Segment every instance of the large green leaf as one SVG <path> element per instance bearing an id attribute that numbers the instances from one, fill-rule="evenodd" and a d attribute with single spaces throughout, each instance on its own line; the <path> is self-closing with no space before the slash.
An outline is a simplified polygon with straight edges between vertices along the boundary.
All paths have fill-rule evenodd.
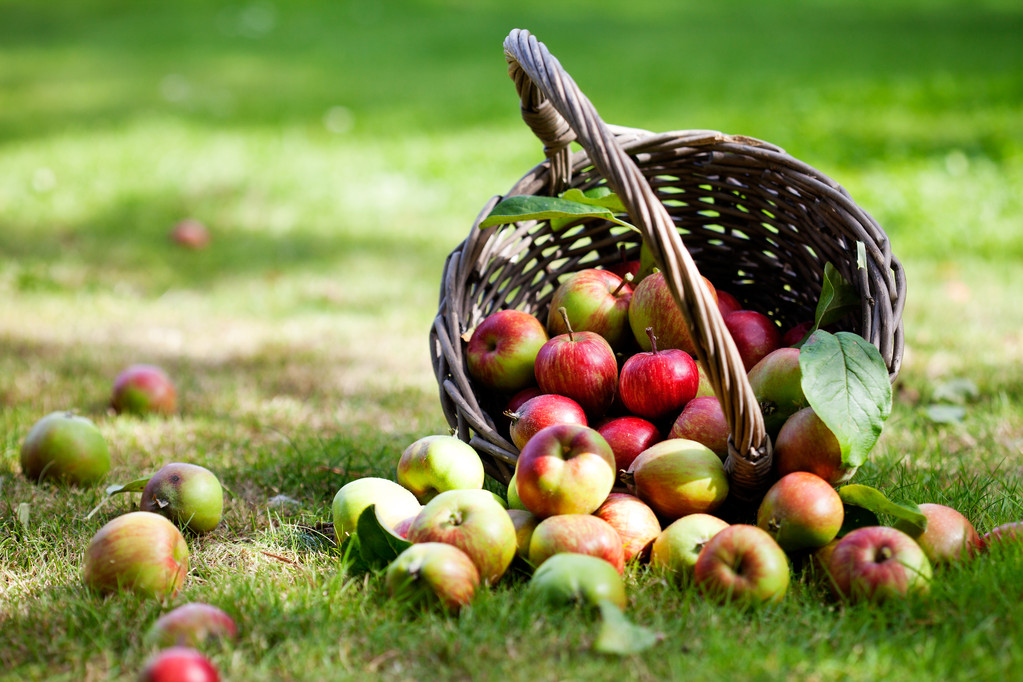
<path id="1" fill-rule="evenodd" d="M 821 328 L 838 321 L 850 312 L 858 310 L 860 306 L 860 298 L 857 291 L 831 263 L 826 263 L 824 271 L 820 295 L 814 318 L 814 329 Z"/>
<path id="2" fill-rule="evenodd" d="M 635 229 L 632 225 L 617 218 L 613 210 L 604 206 L 557 197 L 529 195 L 513 195 L 504 198 L 494 207 L 489 215 L 478 225 L 483 228 L 527 220 L 551 220 L 552 229 L 559 229 L 569 222 L 576 220 L 590 218 L 602 219 Z"/>
<path id="3" fill-rule="evenodd" d="M 875 488 L 861 484 L 850 484 L 838 488 L 838 493 L 844 504 L 859 507 L 875 514 L 886 514 L 917 529 L 921 533 L 926 530 L 927 519 L 916 504 L 910 503 L 898 503 L 891 500 L 880 491 Z"/>
<path id="4" fill-rule="evenodd" d="M 645 627 L 637 625 L 631 622 L 617 605 L 605 599 L 598 602 L 601 614 L 601 626 L 593 646 L 594 650 L 604 654 L 623 655 L 639 653 L 647 649 L 659 641 L 661 636 Z"/>
<path id="5" fill-rule="evenodd" d="M 360 514 L 356 527 L 361 558 L 372 569 L 383 568 L 397 557 L 402 551 L 411 546 L 410 542 L 397 535 L 380 522 L 375 509 L 375 505 L 370 505 Z"/>
<path id="6" fill-rule="evenodd" d="M 817 329 L 803 345 L 799 357 L 802 390 L 810 406 L 835 435 L 840 445 L 843 464 L 849 467 L 856 467 L 863 463 L 876 442 L 891 411 L 892 391 L 887 368 L 877 349 L 857 334 L 849 332 L 831 333 Z"/>

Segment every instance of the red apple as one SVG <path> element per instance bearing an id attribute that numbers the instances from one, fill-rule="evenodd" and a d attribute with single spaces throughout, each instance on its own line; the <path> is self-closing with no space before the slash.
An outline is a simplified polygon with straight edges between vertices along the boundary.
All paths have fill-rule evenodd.
<path id="1" fill-rule="evenodd" d="M 552 337 L 568 332 L 570 328 L 576 332 L 587 331 L 599 334 L 615 349 L 623 347 L 626 339 L 631 339 L 631 331 L 628 325 L 628 308 L 632 293 L 632 287 L 615 273 L 605 270 L 589 268 L 572 273 L 559 284 L 552 297 L 546 324 L 548 335 Z M 560 311 L 561 307 L 565 309 L 565 316 Z"/>
<path id="2" fill-rule="evenodd" d="M 834 587 L 838 594 L 853 601 L 866 601 L 879 602 L 912 594 L 928 592 L 933 569 L 925 553 L 915 541 L 905 533 L 894 528 L 883 526 L 868 526 L 855 529 L 840 539 L 831 552 L 828 568 Z"/>
<path id="3" fill-rule="evenodd" d="M 163 369 L 151 364 L 134 364 L 121 371 L 114 380 L 110 406 L 119 414 L 128 413 L 142 416 L 152 414 L 168 416 L 177 412 L 177 394 L 175 385 Z"/>
<path id="4" fill-rule="evenodd" d="M 922 534 L 917 527 L 902 521 L 896 522 L 895 527 L 911 536 L 923 550 L 933 565 L 943 565 L 952 564 L 973 557 L 981 548 L 982 540 L 972 523 L 959 511 L 949 506 L 932 503 L 922 503 L 918 507 L 927 519 L 926 529 Z"/>
<path id="5" fill-rule="evenodd" d="M 666 523 L 686 515 L 699 512 L 710 513 L 720 507 L 727 497 L 729 488 L 728 479 L 721 460 L 715 453 L 705 446 L 694 441 L 685 439 L 668 439 L 650 447 L 636 458 L 624 477 L 631 492 L 652 507 Z"/>
<path id="6" fill-rule="evenodd" d="M 513 412 L 506 413 L 510 420 L 509 433 L 512 442 L 521 450 L 532 436 L 541 429 L 554 424 L 571 424 L 588 425 L 585 409 L 576 401 L 560 394 L 546 393 L 529 399 Z"/>
<path id="7" fill-rule="evenodd" d="M 205 225 L 199 221 L 194 219 L 184 219 L 175 224 L 170 233 L 171 240 L 183 247 L 194 250 L 200 250 L 208 246 L 211 240 L 210 232 Z"/>
<path id="8" fill-rule="evenodd" d="M 539 603 L 557 606 L 583 606 L 595 607 L 604 601 L 608 601 L 623 609 L 627 606 L 627 595 L 621 574 L 607 561 L 587 554 L 561 553 L 550 557 L 533 573 L 527 588 L 527 595 L 531 603 Z"/>
<path id="9" fill-rule="evenodd" d="M 162 615 L 155 621 L 146 638 L 163 647 L 175 645 L 194 647 L 217 641 L 234 639 L 237 635 L 237 627 L 234 620 L 223 610 L 215 606 L 199 602 L 190 602 L 177 607 Z"/>
<path id="10" fill-rule="evenodd" d="M 623 245 L 619 243 L 619 260 L 608 264 L 603 268 L 631 282 L 631 278 L 635 278 L 638 274 L 641 267 L 641 260 L 634 258 L 630 258 L 627 254 L 627 248 Z"/>
<path id="11" fill-rule="evenodd" d="M 538 350 L 548 339 L 544 326 L 536 317 L 522 311 L 506 309 L 488 315 L 473 331 L 465 349 L 466 366 L 470 375 L 483 386 L 490 389 L 512 393 L 535 383 L 534 364 Z"/>
<path id="12" fill-rule="evenodd" d="M 544 394 L 536 385 L 526 387 L 514 394 L 507 402 L 505 408 L 505 413 L 517 411 L 526 401 L 532 398 Z"/>
<path id="13" fill-rule="evenodd" d="M 147 660 L 139 677 L 140 682 L 219 682 L 220 678 L 217 669 L 203 654 L 192 648 L 180 646 L 175 646 L 159 651 Z"/>
<path id="14" fill-rule="evenodd" d="M 127 590 L 150 596 L 173 599 L 183 584 L 189 567 L 189 549 L 179 529 L 165 517 L 150 512 L 140 511 L 118 516 L 103 526 L 91 539 L 84 556 L 83 580 L 86 586 L 103 593 Z"/>
<path id="15" fill-rule="evenodd" d="M 592 515 L 602 519 L 612 526 L 621 538 L 623 545 L 625 562 L 636 560 L 644 560 L 648 555 L 653 542 L 661 533 L 661 525 L 654 511 L 640 499 L 630 494 L 612 492 Z"/>
<path id="16" fill-rule="evenodd" d="M 797 471 L 805 471 L 813 473 L 824 479 L 834 487 L 850 480 L 858 468 L 844 465 L 841 458 L 841 449 L 836 437 L 816 414 L 813 408 L 807 407 L 799 410 L 786 420 L 779 432 L 774 444 L 774 466 L 778 477 Z"/>
<path id="17" fill-rule="evenodd" d="M 90 419 L 66 411 L 51 412 L 38 420 L 29 431 L 21 446 L 20 461 L 24 476 L 33 481 L 52 480 L 82 486 L 91 485 L 101 480 L 109 471 L 111 465 L 109 448 L 101 432 Z"/>
<path id="18" fill-rule="evenodd" d="M 542 346 L 537 354 L 535 364 L 535 376 L 540 387 L 544 392 L 567 396 L 579 403 L 591 418 L 597 418 L 606 412 L 614 400 L 618 383 L 618 365 L 614 351 L 603 337 L 593 332 L 570 332 L 553 337 Z"/>
<path id="19" fill-rule="evenodd" d="M 535 570 L 553 555 L 561 553 L 574 553 L 590 555 L 607 561 L 621 574 L 624 570 L 624 550 L 622 538 L 608 522 L 591 514 L 564 514 L 544 518 L 536 527 L 531 535 L 528 558 Z"/>
<path id="20" fill-rule="evenodd" d="M 801 371 L 799 363 L 800 349 L 783 347 L 770 352 L 748 371 L 748 380 L 764 416 L 765 427 L 770 437 L 775 438 L 786 420 L 797 411 L 809 406 L 801 385 Z"/>
<path id="21" fill-rule="evenodd" d="M 817 475 L 806 472 L 794 472 L 784 476 L 773 484 L 764 495 L 757 513 L 757 525 L 769 533 L 786 552 L 817 549 L 827 544 L 837 536 L 844 520 L 844 507 L 841 497 L 831 485 Z"/>
<path id="22" fill-rule="evenodd" d="M 720 402 L 715 395 L 695 397 L 687 403 L 673 424 L 668 437 L 693 440 L 708 447 L 724 462 L 728 454 L 728 442 L 730 435 L 730 429 Z"/>
<path id="23" fill-rule="evenodd" d="M 780 601 L 787 592 L 791 572 L 786 554 L 767 532 L 756 526 L 744 524 L 735 524 L 720 530 L 705 545 L 700 553 L 693 570 L 693 582 L 701 592 L 720 601 L 756 604 Z"/>
<path id="24" fill-rule="evenodd" d="M 659 428 L 648 420 L 635 416 L 627 415 L 610 419 L 602 423 L 597 429 L 611 447 L 614 454 L 616 471 L 624 471 L 628 469 L 634 459 L 644 450 L 663 439 Z"/>
<path id="25" fill-rule="evenodd" d="M 650 563 L 652 567 L 666 569 L 675 575 L 678 580 L 685 581 L 692 577 L 693 570 L 700 553 L 706 543 L 721 530 L 729 526 L 727 522 L 716 516 L 703 513 L 694 513 L 682 517 L 669 524 L 657 537 L 651 545 Z"/>
<path id="26" fill-rule="evenodd" d="M 145 485 L 140 502 L 141 510 L 161 514 L 196 533 L 204 533 L 214 530 L 222 519 L 223 503 L 223 489 L 216 475 L 204 467 L 187 463 L 170 463 L 161 468 Z"/>
<path id="27" fill-rule="evenodd" d="M 747 372 L 751 370 L 762 358 L 772 351 L 780 347 L 781 341 L 781 334 L 777 326 L 769 317 L 757 311 L 747 310 L 740 310 L 724 316 L 724 324 L 731 335 Z"/>
<path id="28" fill-rule="evenodd" d="M 687 403 L 696 396 L 699 383 L 699 374 L 696 362 L 686 351 L 671 348 L 659 351 L 652 328 L 647 328 L 651 344 L 651 351 L 637 353 L 628 358 L 621 368 L 619 379 L 619 392 L 622 403 L 630 413 L 654 421 L 678 414 Z"/>
<path id="29" fill-rule="evenodd" d="M 798 347 L 804 339 L 814 327 L 814 322 L 811 320 L 806 320 L 795 325 L 786 330 L 782 336 L 781 345 L 791 347 Z"/>
<path id="30" fill-rule="evenodd" d="M 482 579 L 489 584 L 495 584 L 504 574 L 515 556 L 517 545 L 516 530 L 507 510 L 487 490 L 450 490 L 439 494 L 426 504 L 411 524 L 408 533 L 408 540 L 414 543 L 429 542 L 442 542 L 456 546 L 468 555 L 478 569 Z"/>
<path id="31" fill-rule="evenodd" d="M 636 341 L 645 352 L 650 350 L 650 342 L 646 329 L 651 326 L 661 349 L 678 348 L 695 356 L 695 345 L 682 313 L 668 287 L 662 272 L 656 272 L 644 278 L 635 286 L 629 308 L 629 323 Z M 716 304 L 717 292 L 708 279 L 702 279 Z"/>
<path id="32" fill-rule="evenodd" d="M 596 510 L 611 491 L 616 479 L 614 455 L 608 443 L 596 430 L 586 426 L 569 424 L 547 426 L 532 437 L 518 456 L 515 478 L 518 496 L 526 509 L 541 517 L 572 513 L 589 514 Z"/>
<path id="33" fill-rule="evenodd" d="M 477 566 L 466 553 L 454 545 L 440 542 L 425 541 L 413 545 L 403 550 L 386 568 L 384 577 L 388 592 L 392 598 L 405 602 L 414 607 L 430 607 L 438 605 L 449 612 L 457 612 L 472 601 L 481 579 Z"/>
<path id="34" fill-rule="evenodd" d="M 735 296 L 728 292 L 717 288 L 717 303 L 719 311 L 722 317 L 730 313 L 743 309 L 742 305 Z"/>
<path id="35" fill-rule="evenodd" d="M 1023 521 L 1015 521 L 1001 524 L 984 534 L 981 539 L 981 544 L 983 549 L 988 549 L 1004 543 L 1019 543 L 1023 544 Z"/>

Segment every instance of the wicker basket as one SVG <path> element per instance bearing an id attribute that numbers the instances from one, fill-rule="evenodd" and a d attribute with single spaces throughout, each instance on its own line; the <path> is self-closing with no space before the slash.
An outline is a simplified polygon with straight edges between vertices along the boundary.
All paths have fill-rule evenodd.
<path id="1" fill-rule="evenodd" d="M 608 187 L 619 195 L 672 289 L 697 342 L 696 354 L 720 400 L 732 434 L 726 467 L 735 499 L 757 501 L 770 481 L 771 447 L 762 416 L 736 349 L 715 304 L 698 280 L 702 276 L 785 326 L 813 318 L 825 264 L 830 262 L 859 290 L 862 314 L 842 325 L 877 346 L 894 380 L 899 370 L 903 346 L 902 320 L 906 278 L 883 230 L 835 182 L 771 144 L 751 138 L 703 130 L 658 133 L 607 125 L 547 48 L 524 30 L 513 30 L 504 43 L 511 78 L 519 90 L 523 118 L 543 143 L 547 160 L 529 171 L 506 195 L 555 195 L 569 188 Z M 546 221 L 527 221 L 484 229 L 477 226 L 502 197 L 496 196 L 485 205 L 466 239 L 452 251 L 445 262 L 437 314 L 430 335 L 431 353 L 445 417 L 460 438 L 474 446 L 482 456 L 489 474 L 504 483 L 511 479 L 518 450 L 505 436 L 501 415 L 507 397 L 476 389 L 465 368 L 463 336 L 491 312 L 512 307 L 545 317 L 552 292 L 564 274 L 619 261 L 621 248 L 634 257 L 639 253 L 639 233 L 595 218 L 555 232 Z M 572 153 L 571 141 L 583 149 Z"/>

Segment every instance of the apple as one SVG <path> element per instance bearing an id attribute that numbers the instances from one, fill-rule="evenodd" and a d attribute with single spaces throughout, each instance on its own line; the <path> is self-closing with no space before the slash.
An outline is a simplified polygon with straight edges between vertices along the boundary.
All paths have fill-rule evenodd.
<path id="1" fill-rule="evenodd" d="M 654 511 L 644 502 L 634 495 L 624 493 L 612 492 L 593 514 L 596 517 L 604 520 L 617 532 L 621 539 L 624 551 L 624 559 L 626 563 L 635 560 L 644 560 L 649 554 L 652 543 L 661 533 L 661 525 Z"/>
<path id="2" fill-rule="evenodd" d="M 155 365 L 142 363 L 129 366 L 120 372 L 114 380 L 110 404 L 114 411 L 120 414 L 128 413 L 140 416 L 152 414 L 165 416 L 174 414 L 177 410 L 177 393 L 175 385 L 163 369 Z"/>
<path id="3" fill-rule="evenodd" d="M 356 531 L 358 518 L 367 507 L 374 504 L 378 520 L 387 528 L 394 530 L 396 525 L 408 517 L 417 515 L 423 507 L 413 493 L 399 484 L 391 480 L 377 477 L 363 477 L 347 483 L 338 490 L 332 501 L 333 526 L 339 543 L 347 536 Z"/>
<path id="4" fill-rule="evenodd" d="M 796 412 L 786 420 L 779 431 L 774 443 L 774 464 L 776 475 L 780 477 L 795 471 L 806 471 L 818 475 L 833 486 L 837 486 L 848 481 L 857 472 L 857 467 L 846 466 L 842 463 L 841 448 L 836 437 L 810 406 Z"/>
<path id="5" fill-rule="evenodd" d="M 59 481 L 81 486 L 91 485 L 103 479 L 109 471 L 111 463 L 109 448 L 102 434 L 91 420 L 68 411 L 56 411 L 48 414 L 37 421 L 31 428 L 21 446 L 20 461 L 23 473 L 28 479 L 38 482 L 45 480 Z"/>
<path id="6" fill-rule="evenodd" d="M 1014 521 L 1001 524 L 984 534 L 981 538 L 981 545 L 983 549 L 989 549 L 1003 543 L 1019 543 L 1023 544 L 1023 521 Z"/>
<path id="7" fill-rule="evenodd" d="M 605 338 L 612 348 L 618 349 L 624 347 L 626 339 L 631 340 L 631 331 L 628 324 L 628 309 L 633 289 L 622 277 L 608 270 L 589 268 L 571 274 L 559 284 L 551 299 L 546 326 L 547 333 L 551 337 L 568 332 L 570 328 L 578 332 L 587 331 L 596 333 Z M 564 317 L 560 311 L 562 307 L 566 311 Z"/>
<path id="8" fill-rule="evenodd" d="M 394 534 L 404 539 L 407 539 L 409 529 L 418 512 L 397 522 L 391 529 Z"/>
<path id="9" fill-rule="evenodd" d="M 716 396 L 716 394 L 704 367 L 698 360 L 697 362 L 699 383 L 696 397 L 712 396 Z"/>
<path id="10" fill-rule="evenodd" d="M 608 522 L 591 514 L 562 514 L 542 519 L 533 531 L 530 541 L 528 559 L 534 570 L 552 556 L 561 553 L 573 553 L 586 554 L 600 558 L 612 564 L 620 574 L 624 571 L 624 549 L 623 540 Z"/>
<path id="11" fill-rule="evenodd" d="M 743 305 L 738 300 L 735 296 L 728 292 L 717 288 L 717 303 L 719 311 L 722 317 L 730 313 L 743 309 Z"/>
<path id="12" fill-rule="evenodd" d="M 171 230 L 170 237 L 175 243 L 183 247 L 193 250 L 200 250 L 205 248 L 209 245 L 211 238 L 208 228 L 200 221 L 193 219 L 184 219 L 175 224 Z"/>
<path id="13" fill-rule="evenodd" d="M 199 602 L 190 602 L 175 608 L 159 617 L 148 632 L 147 639 L 162 647 L 176 645 L 194 647 L 221 640 L 231 640 L 237 636 L 237 627 L 235 621 L 224 611 L 216 606 Z"/>
<path id="14" fill-rule="evenodd" d="M 516 555 L 523 560 L 528 560 L 530 542 L 533 532 L 542 519 L 526 510 L 520 509 L 509 509 L 508 513 L 512 521 L 516 531 L 516 538 L 517 544 Z"/>
<path id="15" fill-rule="evenodd" d="M 981 537 L 969 520 L 957 510 L 945 505 L 933 503 L 923 503 L 918 505 L 920 511 L 927 519 L 926 529 L 921 533 L 917 527 L 902 521 L 896 522 L 895 527 L 911 536 L 923 550 L 933 566 L 952 564 L 973 557 L 980 549 L 982 545 Z"/>
<path id="16" fill-rule="evenodd" d="M 527 400 L 516 410 L 505 415 L 510 419 L 509 434 L 513 443 L 521 450 L 532 436 L 541 429 L 552 424 L 565 423 L 587 425 L 588 421 L 585 410 L 577 401 L 566 396 L 552 393 L 546 393 Z"/>
<path id="17" fill-rule="evenodd" d="M 189 552 L 187 544 L 178 528 L 165 517 L 147 511 L 138 511 L 121 515 L 106 523 L 92 538 L 85 551 L 83 573 L 83 580 L 86 586 L 102 593 L 109 593 L 124 589 L 150 596 L 173 599 L 183 584 L 189 567 Z"/>
<path id="18" fill-rule="evenodd" d="M 526 510 L 525 506 L 522 502 L 518 494 L 516 477 L 516 473 L 513 472 L 512 476 L 508 482 L 506 493 L 506 505 L 508 509 Z"/>
<path id="19" fill-rule="evenodd" d="M 204 533 L 214 530 L 222 518 L 223 504 L 223 492 L 221 484 L 215 474 L 204 467 L 187 463 L 170 463 L 158 470 L 145 485 L 140 502 L 140 509 L 161 514 L 196 533 Z"/>
<path id="20" fill-rule="evenodd" d="M 396 471 L 397 483 L 411 491 L 421 503 L 426 503 L 440 492 L 455 489 L 481 489 L 484 483 L 485 475 L 482 461 L 476 450 L 462 440 L 450 435 L 430 435 L 418 439 L 406 447 L 399 459 Z"/>
<path id="21" fill-rule="evenodd" d="M 516 529 L 507 511 L 488 490 L 452 490 L 440 493 L 424 506 L 412 523 L 408 532 L 408 540 L 414 543 L 429 542 L 441 542 L 453 545 L 465 552 L 476 566 L 483 581 L 493 585 L 503 576 L 516 555 L 517 545 Z"/>
<path id="22" fill-rule="evenodd" d="M 516 488 L 519 498 L 526 509 L 543 518 L 554 515 L 574 513 L 589 514 L 596 510 L 612 490 L 616 479 L 614 454 L 606 440 L 594 428 L 573 424 L 556 424 L 545 428 L 535 434 L 520 453 L 516 465 Z"/>
<path id="23" fill-rule="evenodd" d="M 609 419 L 605 421 L 597 427 L 597 431 L 603 436 L 610 446 L 614 454 L 616 471 L 623 471 L 628 469 L 634 459 L 644 450 L 663 439 L 659 428 L 649 420 L 630 415 L 626 415 Z"/>
<path id="24" fill-rule="evenodd" d="M 641 267 L 641 263 L 640 259 L 629 257 L 627 247 L 619 242 L 618 246 L 619 260 L 604 266 L 605 269 L 628 281 L 632 282 L 637 276 Z"/>
<path id="25" fill-rule="evenodd" d="M 767 316 L 757 311 L 749 310 L 739 310 L 724 316 L 724 323 L 731 336 L 748 373 L 764 356 L 781 346 L 781 334 L 776 324 Z"/>
<path id="26" fill-rule="evenodd" d="M 881 526 L 868 526 L 855 529 L 841 538 L 832 550 L 828 566 L 828 573 L 838 594 L 850 600 L 878 602 L 928 592 L 932 574 L 932 566 L 923 549 L 907 534 L 893 527 Z"/>
<path id="27" fill-rule="evenodd" d="M 494 390 L 513 393 L 535 383 L 534 364 L 538 350 L 548 339 L 544 326 L 535 316 L 519 310 L 503 309 L 488 315 L 473 331 L 465 349 L 466 366 L 471 377 L 485 387 Z"/>
<path id="28" fill-rule="evenodd" d="M 730 524 L 719 517 L 704 513 L 693 513 L 677 519 L 667 526 L 655 539 L 651 546 L 650 565 L 656 568 L 666 569 L 683 581 L 691 579 L 696 562 L 703 547 L 710 539 Z"/>
<path id="29" fill-rule="evenodd" d="M 706 542 L 693 568 L 693 580 L 696 587 L 704 594 L 719 601 L 755 604 L 780 601 L 787 592 L 791 572 L 787 556 L 783 550 L 768 533 L 759 527 L 747 524 L 735 524 L 722 529 Z"/>
<path id="30" fill-rule="evenodd" d="M 775 438 L 786 420 L 797 411 L 809 406 L 801 385 L 801 370 L 799 364 L 799 348 L 783 347 L 770 352 L 748 371 L 748 378 L 750 385 L 763 413 L 766 430 L 771 437 Z"/>
<path id="31" fill-rule="evenodd" d="M 614 351 L 603 337 L 593 332 L 580 332 L 571 331 L 553 337 L 542 346 L 536 356 L 535 365 L 535 374 L 539 387 L 546 393 L 559 394 L 571 398 L 580 404 L 588 415 L 595 418 L 604 414 L 614 401 L 618 383 L 618 365 Z"/>
<path id="32" fill-rule="evenodd" d="M 699 384 L 699 372 L 696 361 L 686 351 L 672 348 L 659 351 L 652 327 L 646 330 L 650 338 L 650 351 L 633 354 L 626 360 L 621 369 L 619 379 L 619 392 L 622 403 L 630 413 L 654 421 L 678 414 L 687 403 L 696 396 Z"/>
<path id="33" fill-rule="evenodd" d="M 799 347 L 804 338 L 814 329 L 814 320 L 805 320 L 789 328 L 782 334 L 781 346 Z"/>
<path id="34" fill-rule="evenodd" d="M 816 475 L 808 472 L 793 472 L 782 477 L 769 488 L 762 499 L 757 512 L 757 525 L 769 533 L 786 553 L 817 549 L 832 541 L 841 529 L 844 519 L 844 505 L 838 493 L 828 482 Z"/>
<path id="35" fill-rule="evenodd" d="M 729 488 L 728 479 L 721 460 L 713 451 L 698 442 L 686 439 L 669 439 L 654 445 L 639 455 L 629 468 L 624 478 L 631 492 L 649 505 L 666 522 L 697 512 L 710 513 L 720 507 L 727 497 Z"/>
<path id="36" fill-rule="evenodd" d="M 641 280 L 634 288 L 629 307 L 629 323 L 635 339 L 642 351 L 651 351 L 650 340 L 645 329 L 651 326 L 661 349 L 675 348 L 683 350 L 691 355 L 696 356 L 696 348 L 683 314 L 671 293 L 663 273 L 654 272 Z M 716 304 L 717 293 L 711 282 L 704 277 L 703 282 Z"/>
<path id="37" fill-rule="evenodd" d="M 730 429 L 720 402 L 715 395 L 695 397 L 687 403 L 675 420 L 669 433 L 669 438 L 679 438 L 693 440 L 708 447 L 724 462 L 728 454 L 728 442 L 730 435 Z"/>
<path id="38" fill-rule="evenodd" d="M 622 609 L 628 605 L 624 581 L 614 566 L 604 560 L 587 554 L 562 553 L 553 555 L 535 570 L 527 586 L 527 595 L 531 603 L 537 602 L 554 606 L 572 606 L 581 605 L 594 607 L 607 600 Z"/>
<path id="39" fill-rule="evenodd" d="M 405 602 L 414 607 L 431 607 L 437 605 L 450 612 L 457 612 L 472 601 L 481 579 L 477 566 L 466 553 L 454 545 L 441 542 L 426 541 L 414 544 L 402 551 L 385 569 L 385 584 L 391 597 Z"/>
<path id="40" fill-rule="evenodd" d="M 140 682 L 219 682 L 220 678 L 217 670 L 210 660 L 201 653 L 193 648 L 182 646 L 173 646 L 157 652 L 146 661 L 139 677 Z"/>

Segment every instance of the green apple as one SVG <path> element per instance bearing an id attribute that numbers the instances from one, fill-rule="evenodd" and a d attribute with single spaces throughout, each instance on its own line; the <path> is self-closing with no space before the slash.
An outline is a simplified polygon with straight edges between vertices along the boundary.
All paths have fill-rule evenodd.
<path id="1" fill-rule="evenodd" d="M 189 555 L 187 544 L 178 528 L 163 516 L 145 511 L 137 511 L 118 516 L 106 524 L 94 535 L 85 551 L 84 559 L 83 580 L 87 587 L 105 593 L 127 590 L 150 596 L 173 598 L 182 586 L 188 571 Z"/>
<path id="2" fill-rule="evenodd" d="M 396 479 L 398 483 L 409 490 L 424 504 L 443 491 L 458 489 L 479 489 L 483 486 L 485 475 L 482 461 L 476 450 L 462 440 L 450 435 L 431 435 L 416 440 L 404 450 L 397 465 Z"/>
<path id="3" fill-rule="evenodd" d="M 521 559 L 528 561 L 529 555 L 530 542 L 534 531 L 542 519 L 526 510 L 518 509 L 509 509 L 508 513 L 515 527 L 517 544 L 516 554 Z"/>
<path id="4" fill-rule="evenodd" d="M 516 509 L 525 510 L 526 508 L 519 497 L 517 487 L 516 476 L 513 472 L 513 474 L 507 485 L 506 502 L 508 509 Z"/>
<path id="5" fill-rule="evenodd" d="M 448 612 L 456 612 L 471 602 L 480 583 L 480 574 L 475 564 L 466 553 L 454 545 L 438 542 L 421 542 L 406 548 L 385 569 L 385 584 L 391 597 L 403 601 L 415 607 L 439 605 Z"/>
<path id="6" fill-rule="evenodd" d="M 709 447 L 688 439 L 675 438 L 659 442 L 641 453 L 633 462 L 624 477 L 631 492 L 652 507 L 667 523 L 691 513 L 711 513 L 722 505 L 728 495 L 729 485 L 722 461 Z"/>
<path id="7" fill-rule="evenodd" d="M 797 411 L 809 406 L 801 385 L 801 371 L 799 363 L 799 348 L 783 347 L 770 352 L 748 371 L 748 380 L 764 416 L 765 427 L 770 437 L 775 438 L 786 420 Z"/>
<path id="8" fill-rule="evenodd" d="M 527 595 L 531 600 L 556 606 L 567 606 L 582 605 L 594 607 L 603 601 L 608 601 L 623 609 L 627 606 L 627 597 L 623 579 L 614 566 L 602 559 L 585 554 L 561 553 L 551 557 L 536 569 L 527 586 Z"/>
<path id="9" fill-rule="evenodd" d="M 691 579 L 698 556 L 706 543 L 720 531 L 729 526 L 727 522 L 716 516 L 703 513 L 694 513 L 682 517 L 669 524 L 657 537 L 652 544 L 650 558 L 650 566 L 668 570 L 681 581 Z"/>
<path id="10" fill-rule="evenodd" d="M 91 485 L 101 480 L 109 471 L 111 463 L 110 453 L 106 442 L 96 425 L 90 419 L 65 411 L 57 411 L 44 416 L 33 425 L 23 442 L 20 453 L 21 466 L 25 476 L 33 481 L 52 480 L 70 483 L 76 485 Z"/>
<path id="11" fill-rule="evenodd" d="M 356 530 L 359 517 L 367 507 L 374 504 L 377 517 L 383 525 L 392 531 L 402 521 L 417 514 L 422 507 L 415 494 L 392 480 L 376 477 L 365 477 L 351 481 L 340 488 L 335 495 L 332 502 L 332 515 L 335 532 L 339 542 Z"/>
<path id="12" fill-rule="evenodd" d="M 159 513 L 194 532 L 201 533 L 212 531 L 221 521 L 223 509 L 223 489 L 215 474 L 202 466 L 186 463 L 171 463 L 164 466 L 151 477 L 144 488 L 139 507 L 144 511 Z"/>

